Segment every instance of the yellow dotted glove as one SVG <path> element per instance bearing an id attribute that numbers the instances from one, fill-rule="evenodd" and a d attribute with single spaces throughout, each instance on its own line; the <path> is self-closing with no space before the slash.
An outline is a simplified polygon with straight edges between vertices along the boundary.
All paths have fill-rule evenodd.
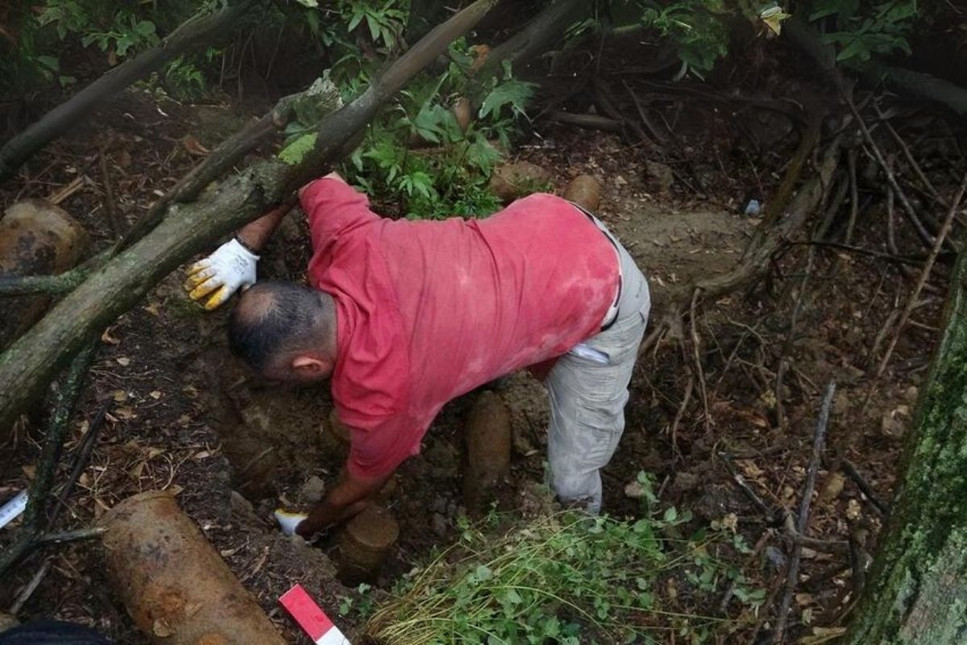
<path id="1" fill-rule="evenodd" d="M 212 295 L 204 305 L 206 310 L 212 310 L 222 305 L 240 288 L 251 286 L 256 280 L 256 267 L 259 257 L 247 249 L 235 238 L 224 244 L 208 257 L 193 264 L 187 269 L 187 280 L 184 286 L 191 299 L 197 301 Z"/>

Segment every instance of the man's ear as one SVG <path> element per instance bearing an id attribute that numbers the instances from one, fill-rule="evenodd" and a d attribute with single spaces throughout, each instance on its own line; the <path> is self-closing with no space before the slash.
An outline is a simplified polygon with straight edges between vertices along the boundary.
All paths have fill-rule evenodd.
<path id="1" fill-rule="evenodd" d="M 294 358 L 291 363 L 293 371 L 307 375 L 316 375 L 324 373 L 328 371 L 330 367 L 330 363 L 325 360 L 305 355 L 301 355 Z"/>

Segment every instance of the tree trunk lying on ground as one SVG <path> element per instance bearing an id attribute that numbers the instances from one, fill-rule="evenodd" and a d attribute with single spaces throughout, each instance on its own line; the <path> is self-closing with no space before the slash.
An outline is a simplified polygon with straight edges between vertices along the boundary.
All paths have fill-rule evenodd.
<path id="1" fill-rule="evenodd" d="M 445 52 L 450 42 L 468 31 L 496 4 L 497 0 L 478 0 L 436 28 L 393 63 L 357 99 L 317 124 L 315 145 L 298 164 L 290 165 L 276 158 L 260 161 L 225 181 L 211 196 L 191 204 L 173 204 L 157 227 L 98 270 L 56 305 L 45 317 L 0 356 L 0 441 L 4 438 L 20 413 L 46 386 L 92 333 L 98 332 L 142 299 L 159 281 L 196 254 L 210 247 L 216 240 L 291 197 L 293 191 L 328 168 L 348 152 L 347 148 L 375 115 L 379 107 L 436 57 Z"/>
<path id="2" fill-rule="evenodd" d="M 94 108 L 138 80 L 157 70 L 170 61 L 186 53 L 212 43 L 217 36 L 230 30 L 243 15 L 258 4 L 253 0 L 239 0 L 216 12 L 208 15 L 196 15 L 181 25 L 159 46 L 144 52 L 112 69 L 68 100 L 46 114 L 39 120 L 11 139 L 0 150 L 0 183 L 10 178 L 25 161 L 51 141 L 64 133 L 90 114 Z"/>
<path id="3" fill-rule="evenodd" d="M 886 643 L 953 645 L 967 641 L 967 520 L 967 359 L 967 253 L 961 253 L 952 276 L 946 315 L 946 327 L 919 400 L 913 430 L 908 434 L 893 509 L 868 583 L 844 641 L 851 644 Z"/>

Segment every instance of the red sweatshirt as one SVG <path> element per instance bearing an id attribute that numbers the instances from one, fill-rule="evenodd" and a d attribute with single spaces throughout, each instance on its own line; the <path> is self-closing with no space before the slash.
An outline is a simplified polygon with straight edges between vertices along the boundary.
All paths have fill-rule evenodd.
<path id="1" fill-rule="evenodd" d="M 485 220 L 410 221 L 384 219 L 369 210 L 368 198 L 337 179 L 322 178 L 309 185 L 300 198 L 308 219 L 314 252 L 307 272 L 312 285 L 334 296 L 337 308 L 337 354 L 331 390 L 339 417 L 351 430 L 350 473 L 369 480 L 390 474 L 405 459 L 418 453 L 423 435 L 442 406 L 451 399 L 512 371 L 561 355 L 596 332 L 616 294 L 619 264 L 612 244 L 583 213 L 562 198 L 539 193 L 520 200 Z"/>

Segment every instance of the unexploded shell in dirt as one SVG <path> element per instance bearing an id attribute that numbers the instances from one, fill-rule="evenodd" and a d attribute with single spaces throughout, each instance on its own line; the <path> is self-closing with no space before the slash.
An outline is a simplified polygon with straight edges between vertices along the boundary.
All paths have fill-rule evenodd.
<path id="1" fill-rule="evenodd" d="M 339 544 L 340 552 L 338 575 L 340 581 L 349 586 L 355 586 L 361 583 L 375 580 L 384 561 L 395 544 L 399 534 L 398 524 L 387 509 L 373 505 L 368 507 L 347 523 L 340 535 Z"/>
<path id="2" fill-rule="evenodd" d="M 0 221 L 0 275 L 53 275 L 61 273 L 73 267 L 83 256 L 89 241 L 87 233 L 66 211 L 46 201 L 37 199 L 28 199 L 16 203 L 9 207 Z M 5 300 L 6 311 L 18 313 L 0 317 L 0 351 L 32 325 L 43 313 L 50 300 L 44 297 L 24 297 Z"/>
<path id="3" fill-rule="evenodd" d="M 546 188 L 550 181 L 551 175 L 546 169 L 529 162 L 521 161 L 499 166 L 491 173 L 490 188 L 499 199 L 506 202 Z"/>
<path id="4" fill-rule="evenodd" d="M 593 212 L 597 210 L 600 204 L 601 196 L 601 184 L 596 178 L 590 175 L 579 175 L 570 182 L 564 192 L 564 198 L 577 204 L 589 211 Z"/>
<path id="5" fill-rule="evenodd" d="M 472 111 L 470 101 L 464 97 L 459 97 L 454 103 L 452 107 L 452 111 L 461 131 L 465 133 L 469 127 L 472 117 Z"/>
<path id="6" fill-rule="evenodd" d="M 510 417 L 507 408 L 498 394 L 486 390 L 479 395 L 470 413 L 466 427 L 465 434 L 467 449 L 467 465 L 463 483 L 464 501 L 470 513 L 477 513 L 481 511 L 492 496 L 494 489 L 501 480 L 508 475 L 510 469 L 511 437 Z"/>
<path id="7" fill-rule="evenodd" d="M 107 530 L 103 539 L 108 577 L 136 625 L 153 642 L 168 645 L 189 645 L 225 643 L 257 643 L 284 645 L 284 641 L 251 595 L 245 589 L 191 519 L 181 511 L 170 492 L 150 491 L 129 498 L 119 503 L 104 516 L 101 523 Z"/>

